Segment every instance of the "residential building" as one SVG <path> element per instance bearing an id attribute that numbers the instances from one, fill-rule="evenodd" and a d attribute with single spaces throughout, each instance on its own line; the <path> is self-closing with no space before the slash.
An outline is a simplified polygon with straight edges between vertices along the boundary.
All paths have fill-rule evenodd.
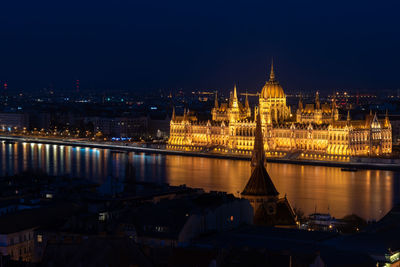
<path id="1" fill-rule="evenodd" d="M 136 224 L 137 239 L 140 244 L 155 247 L 175 247 L 189 244 L 195 238 L 206 233 L 226 231 L 236 228 L 243 224 L 251 224 L 253 219 L 252 214 L 252 208 L 247 200 L 236 198 L 232 195 L 224 193 L 211 192 L 198 196 L 167 200 L 162 200 L 156 204 L 147 205 L 139 208 L 137 213 L 135 226 Z"/>

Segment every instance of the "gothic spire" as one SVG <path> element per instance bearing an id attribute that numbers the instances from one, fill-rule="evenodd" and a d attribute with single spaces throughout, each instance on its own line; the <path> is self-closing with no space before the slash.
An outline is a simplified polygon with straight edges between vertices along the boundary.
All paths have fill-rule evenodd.
<path id="1" fill-rule="evenodd" d="M 249 107 L 248 97 L 248 93 L 246 91 L 245 104 L 246 109 L 250 108 Z"/>
<path id="2" fill-rule="evenodd" d="M 218 99 L 217 90 L 215 93 L 214 107 L 217 108 L 219 107 Z"/>
<path id="3" fill-rule="evenodd" d="M 271 61 L 270 79 L 270 81 L 275 81 L 275 75 L 273 65 L 273 58 Z"/>
<path id="4" fill-rule="evenodd" d="M 350 108 L 347 113 L 347 122 L 350 122 L 351 121 L 350 112 Z"/>
<path id="5" fill-rule="evenodd" d="M 172 115 L 172 116 L 171 120 L 174 121 L 175 121 L 176 117 L 175 112 L 175 106 L 173 106 Z"/>
<path id="6" fill-rule="evenodd" d="M 372 123 L 376 123 L 377 125 L 379 123 L 377 115 L 377 112 L 375 112 L 373 116 Z"/>
<path id="7" fill-rule="evenodd" d="M 265 167 L 265 155 L 263 143 L 263 138 L 261 126 L 261 116 L 259 111 L 256 121 L 255 139 L 253 153 L 251 163 L 251 175 L 249 180 L 241 194 L 244 196 L 248 196 L 250 195 L 255 196 L 272 197 L 276 198 L 279 194 L 274 185 Z"/>
<path id="8" fill-rule="evenodd" d="M 237 108 L 239 106 L 238 103 L 237 92 L 236 83 L 234 86 L 234 89 L 232 101 L 232 106 L 233 108 Z"/>
<path id="9" fill-rule="evenodd" d="M 265 156 L 263 140 L 262 128 L 261 121 L 261 116 L 259 111 L 256 118 L 256 125 L 255 134 L 254 147 L 252 153 L 251 165 L 252 171 L 257 165 L 261 164 L 265 164 Z"/>
<path id="10" fill-rule="evenodd" d="M 388 127 L 390 124 L 388 113 L 388 110 L 386 109 L 385 117 L 384 124 L 385 122 L 385 127 Z"/>

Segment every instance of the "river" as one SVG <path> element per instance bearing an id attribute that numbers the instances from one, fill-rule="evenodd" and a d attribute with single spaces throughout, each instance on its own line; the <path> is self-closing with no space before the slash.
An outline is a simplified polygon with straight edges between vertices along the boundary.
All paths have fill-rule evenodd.
<path id="1" fill-rule="evenodd" d="M 394 204 L 400 202 L 400 172 L 377 170 L 360 170 L 356 172 L 342 172 L 340 168 L 332 167 L 271 163 L 267 163 L 267 169 L 281 197 L 286 194 L 292 206 L 302 209 L 306 214 L 314 212 L 329 212 L 334 216 L 339 218 L 349 214 L 354 213 L 368 220 L 378 220 L 390 210 Z M 102 189 L 105 193 L 110 187 L 110 177 L 116 177 L 121 180 L 124 178 L 124 170 L 127 157 L 124 153 L 114 153 L 109 149 L 103 149 L 31 143 L 22 143 L 8 144 L 0 141 L 0 175 L 10 175 L 29 169 L 42 170 L 51 175 L 60 175 L 64 174 L 74 177 L 83 177 L 102 184 Z M 250 168 L 249 161 L 153 154 L 136 153 L 130 152 L 129 161 L 135 166 L 137 180 L 178 185 L 185 184 L 191 187 L 199 187 L 208 191 L 212 190 L 229 192 L 238 196 L 250 177 Z"/>

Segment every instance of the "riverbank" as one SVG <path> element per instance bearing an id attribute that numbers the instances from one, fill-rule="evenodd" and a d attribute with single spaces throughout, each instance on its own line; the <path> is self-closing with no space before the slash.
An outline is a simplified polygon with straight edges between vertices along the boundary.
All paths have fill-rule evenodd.
<path id="1" fill-rule="evenodd" d="M 250 155 L 223 154 L 187 151 L 180 151 L 168 150 L 162 147 L 161 145 L 157 147 L 145 147 L 126 144 L 124 145 L 112 143 L 104 143 L 89 141 L 78 140 L 58 139 L 42 138 L 19 136 L 0 136 L 0 141 L 13 142 L 19 142 L 36 143 L 73 146 L 109 149 L 116 153 L 131 152 L 157 154 L 179 155 L 184 156 L 201 157 L 225 159 L 240 160 L 250 160 Z M 304 165 L 324 166 L 331 167 L 351 168 L 360 169 L 372 169 L 387 170 L 400 171 L 400 159 L 392 160 L 389 164 L 386 159 L 374 158 L 352 158 L 350 162 L 330 161 L 319 160 L 299 159 L 271 158 L 267 158 L 268 162 Z"/>

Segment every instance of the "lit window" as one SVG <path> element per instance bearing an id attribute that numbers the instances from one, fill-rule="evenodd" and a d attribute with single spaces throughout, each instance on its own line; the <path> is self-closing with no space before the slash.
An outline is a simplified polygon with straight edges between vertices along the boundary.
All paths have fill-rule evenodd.
<path id="1" fill-rule="evenodd" d="M 40 243 L 44 240 L 43 239 L 42 235 L 37 235 L 37 242 Z"/>

